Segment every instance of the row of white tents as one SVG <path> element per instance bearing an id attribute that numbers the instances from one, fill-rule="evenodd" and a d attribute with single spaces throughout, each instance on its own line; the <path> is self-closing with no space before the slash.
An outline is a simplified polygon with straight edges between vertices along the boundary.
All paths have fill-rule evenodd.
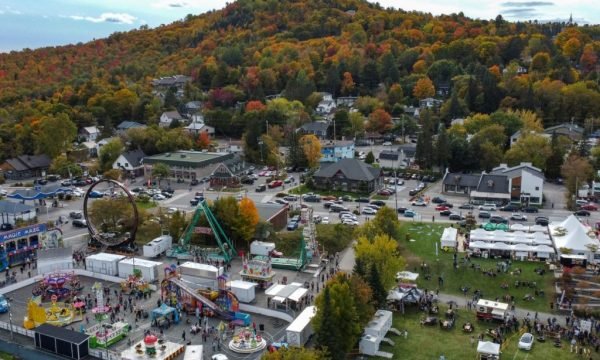
<path id="1" fill-rule="evenodd" d="M 596 252 L 600 247 L 600 243 L 592 229 L 582 224 L 576 216 L 572 215 L 563 221 L 549 224 L 549 227 L 555 247 L 560 255 L 561 253 L 561 249 L 569 249 L 571 255 L 582 255 L 586 257 L 588 261 L 593 262 Z"/>

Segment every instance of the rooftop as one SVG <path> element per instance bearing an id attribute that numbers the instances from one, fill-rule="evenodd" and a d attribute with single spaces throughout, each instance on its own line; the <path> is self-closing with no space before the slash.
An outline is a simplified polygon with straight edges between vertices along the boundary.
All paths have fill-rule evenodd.
<path id="1" fill-rule="evenodd" d="M 273 217 L 286 207 L 288 205 L 277 204 L 255 203 L 260 219 L 264 221 L 267 221 Z"/>
<path id="2" fill-rule="evenodd" d="M 5 200 L 1 200 L 0 203 L 0 213 L 9 214 L 16 214 L 25 212 L 30 211 L 34 209 L 34 206 L 24 204 Z"/>
<path id="3" fill-rule="evenodd" d="M 330 164 L 321 168 L 314 176 L 317 177 L 321 177 L 330 178 L 334 176 L 339 172 L 343 173 L 345 177 L 351 180 L 362 181 L 370 181 L 379 177 L 381 170 L 373 167 L 363 162 L 356 159 L 346 158 Z"/>
<path id="4" fill-rule="evenodd" d="M 177 152 L 159 154 L 143 158 L 145 164 L 153 164 L 161 162 L 173 165 L 193 167 L 201 166 L 205 166 L 209 164 L 223 161 L 233 157 L 233 154 L 208 152 L 192 151 L 175 151 Z"/>

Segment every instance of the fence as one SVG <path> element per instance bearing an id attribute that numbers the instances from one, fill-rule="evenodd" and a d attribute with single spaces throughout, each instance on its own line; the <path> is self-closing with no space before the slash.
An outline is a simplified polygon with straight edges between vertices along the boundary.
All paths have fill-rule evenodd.
<path id="1" fill-rule="evenodd" d="M 22 327 L 12 324 L 12 329 L 13 333 L 19 334 L 22 335 L 29 337 L 34 338 L 34 333 L 36 333 L 32 330 L 28 330 Z M 10 331 L 10 324 L 2 321 L 0 321 L 0 329 L 4 329 L 8 331 Z"/>

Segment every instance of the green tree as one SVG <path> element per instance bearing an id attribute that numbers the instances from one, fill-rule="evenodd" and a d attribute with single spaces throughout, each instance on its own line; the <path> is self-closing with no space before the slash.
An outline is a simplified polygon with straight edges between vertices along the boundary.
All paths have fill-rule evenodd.
<path id="1" fill-rule="evenodd" d="M 164 163 L 157 163 L 152 165 L 152 177 L 158 180 L 158 185 L 160 188 L 160 184 L 162 180 L 169 177 L 170 173 L 170 169 L 168 165 Z"/>
<path id="2" fill-rule="evenodd" d="M 261 360 L 327 360 L 328 358 L 325 352 L 320 350 L 296 347 L 285 347 L 281 348 L 276 351 L 272 352 L 266 352 L 262 355 Z"/>
<path id="3" fill-rule="evenodd" d="M 365 163 L 369 164 L 373 164 L 375 162 L 375 158 L 373 153 L 371 152 L 373 151 L 369 151 L 366 156 L 365 159 Z"/>
<path id="4" fill-rule="evenodd" d="M 360 137 L 364 134 L 365 128 L 365 119 L 363 115 L 359 112 L 352 112 L 349 116 L 350 127 L 344 135 L 355 138 Z"/>
<path id="5" fill-rule="evenodd" d="M 574 208 L 573 199 L 577 192 L 577 186 L 585 182 L 589 182 L 593 177 L 594 173 L 593 168 L 588 159 L 580 157 L 576 154 L 571 154 L 561 167 L 561 173 L 565 181 L 565 185 L 567 190 L 566 197 L 570 208 Z"/>
<path id="6" fill-rule="evenodd" d="M 60 155 L 54 159 L 53 158 L 50 168 L 50 173 L 57 174 L 64 178 L 75 177 L 81 176 L 82 170 L 80 166 L 69 160 L 67 158 L 65 155 Z"/>
<path id="7" fill-rule="evenodd" d="M 479 161 L 480 168 L 488 172 L 500 164 L 503 158 L 503 152 L 501 147 L 489 141 L 484 141 L 478 145 L 478 151 L 475 152 L 479 155 L 480 163 Z"/>
<path id="8" fill-rule="evenodd" d="M 421 114 L 422 128 L 417 138 L 417 143 L 415 153 L 415 160 L 419 166 L 425 169 L 429 169 L 433 165 L 434 155 L 433 139 L 432 126 L 433 128 L 431 113 L 428 111 L 423 111 Z"/>
<path id="9" fill-rule="evenodd" d="M 169 229 L 169 233 L 176 242 L 181 236 L 182 236 L 186 226 L 185 212 L 177 211 L 172 214 L 169 220 L 169 224 L 168 229 Z"/>
<path id="10" fill-rule="evenodd" d="M 536 167 L 537 167 L 545 171 L 547 160 L 551 153 L 551 149 L 547 140 L 544 136 L 537 134 L 530 133 L 528 134 L 523 134 L 511 147 L 505 154 L 505 159 L 510 166 L 515 166 L 522 162 L 531 162 Z"/>
<path id="11" fill-rule="evenodd" d="M 446 128 L 443 124 L 440 124 L 438 134 L 435 145 L 436 156 L 436 160 L 438 165 L 443 170 L 447 167 L 450 154 L 449 149 L 450 151 L 450 146 Z"/>
<path id="12" fill-rule="evenodd" d="M 371 266 L 368 279 L 368 283 L 372 291 L 372 297 L 375 308 L 385 308 L 387 300 L 387 290 L 383 285 L 382 280 L 378 271 L 377 266 Z"/>
<path id="13" fill-rule="evenodd" d="M 284 91 L 285 97 L 291 100 L 297 100 L 303 102 L 315 91 L 315 87 L 314 83 L 308 76 L 305 70 L 299 70 L 295 78 L 290 79 Z"/>
<path id="14" fill-rule="evenodd" d="M 396 241 L 388 235 L 380 233 L 371 239 L 365 236 L 360 236 L 355 247 L 356 258 L 361 258 L 364 263 L 369 267 L 376 266 L 381 278 L 381 281 L 385 289 L 391 289 L 396 281 L 396 274 L 404 268 L 405 262 L 398 252 L 398 245 Z"/>
<path id="15" fill-rule="evenodd" d="M 396 60 L 392 52 L 388 51 L 382 55 L 381 60 L 379 72 L 384 83 L 388 85 L 399 82 L 400 74 Z"/>
<path id="16" fill-rule="evenodd" d="M 115 138 L 100 148 L 99 155 L 99 167 L 101 172 L 104 172 L 112 168 L 113 164 L 121 154 L 123 152 L 124 148 L 122 141 L 118 138 Z"/>
<path id="17" fill-rule="evenodd" d="M 34 136 L 36 144 L 36 152 L 39 154 L 46 154 L 52 159 L 65 152 L 70 149 L 71 145 L 77 136 L 77 127 L 70 119 L 68 115 L 64 113 L 59 113 L 61 114 L 45 116 L 40 120 L 39 127 Z"/>
<path id="18" fill-rule="evenodd" d="M 550 146 L 550 154 L 546 161 L 546 169 L 545 174 L 548 179 L 556 179 L 560 177 L 561 173 L 561 167 L 563 163 L 564 157 L 564 150 L 560 148 L 559 137 L 555 132 L 552 135 Z"/>
<path id="19" fill-rule="evenodd" d="M 110 198 L 96 199 L 91 205 L 89 210 L 91 222 L 103 232 L 113 232 L 119 234 L 121 234 L 131 229 L 129 226 L 133 225 L 133 209 L 125 197 L 119 197 L 114 199 Z"/>

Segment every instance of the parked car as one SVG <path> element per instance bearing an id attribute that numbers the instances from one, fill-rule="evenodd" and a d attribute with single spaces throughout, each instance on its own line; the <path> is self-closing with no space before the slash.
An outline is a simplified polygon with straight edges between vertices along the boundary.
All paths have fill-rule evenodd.
<path id="1" fill-rule="evenodd" d="M 487 211 L 480 211 L 478 215 L 479 218 L 485 218 L 489 219 L 491 217 L 491 213 Z"/>
<path id="2" fill-rule="evenodd" d="M 409 192 L 409 194 L 410 196 L 414 196 L 420 192 L 422 190 L 420 189 L 412 189 Z"/>
<path id="3" fill-rule="evenodd" d="M 100 198 L 104 197 L 104 194 L 101 192 L 94 190 L 90 192 L 88 196 L 90 197 L 88 198 Z"/>
<path id="4" fill-rule="evenodd" d="M 350 202 L 354 201 L 354 199 L 348 195 L 341 196 L 339 200 L 341 200 L 345 202 Z"/>
<path id="5" fill-rule="evenodd" d="M 160 194 L 155 194 L 153 197 L 154 200 L 159 201 L 164 200 L 167 198 L 164 195 Z"/>
<path id="6" fill-rule="evenodd" d="M 538 225 L 544 226 L 548 226 L 549 222 L 549 219 L 547 217 L 541 216 L 535 218 L 535 224 Z"/>
<path id="7" fill-rule="evenodd" d="M 386 206 L 386 203 L 382 200 L 372 200 L 370 203 L 370 204 L 380 206 L 380 207 L 382 206 Z"/>
<path id="8" fill-rule="evenodd" d="M 598 207 L 594 204 L 589 203 L 582 206 L 581 207 L 582 210 L 593 211 L 597 211 L 598 209 Z"/>
<path id="9" fill-rule="evenodd" d="M 430 201 L 433 203 L 442 204 L 440 203 L 445 203 L 446 201 L 446 200 L 440 197 L 435 197 Z"/>
<path id="10" fill-rule="evenodd" d="M 284 197 L 283 198 L 283 199 L 289 202 L 297 201 L 298 199 L 298 197 L 294 195 L 288 195 Z"/>
<path id="11" fill-rule="evenodd" d="M 470 210 L 474 209 L 474 206 L 472 204 L 464 203 L 466 204 L 462 204 L 457 208 L 461 209 L 465 209 Z"/>
<path id="12" fill-rule="evenodd" d="M 253 185 L 255 180 L 252 177 L 248 176 L 244 176 L 243 178 L 242 176 L 241 182 L 242 184 Z"/>
<path id="13" fill-rule="evenodd" d="M 530 207 L 524 207 L 523 210 L 524 212 L 529 213 L 536 213 L 540 210 L 538 208 L 533 206 L 528 206 Z"/>
<path id="14" fill-rule="evenodd" d="M 192 179 L 190 183 L 191 186 L 195 186 L 199 184 L 199 180 L 197 179 Z"/>
<path id="15" fill-rule="evenodd" d="M 389 196 L 393 193 L 388 189 L 383 189 L 379 190 L 377 194 L 380 195 L 385 196 Z"/>
<path id="16" fill-rule="evenodd" d="M 359 225 L 359 223 L 358 221 L 347 218 L 346 219 L 342 219 L 341 223 L 346 225 L 357 226 Z"/>
<path id="17" fill-rule="evenodd" d="M 397 210 L 398 213 L 403 214 L 407 209 L 408 208 L 402 207 L 398 207 Z"/>
<path id="18" fill-rule="evenodd" d="M 411 209 L 407 209 L 404 213 L 404 217 L 407 217 L 412 218 L 416 216 L 416 212 L 415 211 Z"/>
<path id="19" fill-rule="evenodd" d="M 291 220 L 293 221 L 288 222 L 287 226 L 287 230 L 290 231 L 296 230 L 298 227 L 298 223 L 299 222 Z"/>
<path id="20" fill-rule="evenodd" d="M 495 215 L 490 217 L 489 220 L 490 223 L 499 224 L 507 224 L 508 222 L 509 221 L 505 218 L 504 217 Z"/>
<path id="21" fill-rule="evenodd" d="M 288 201 L 287 201 L 283 199 L 278 198 L 274 200 L 276 203 L 284 205 L 288 205 L 289 204 Z"/>
<path id="22" fill-rule="evenodd" d="M 453 213 L 449 215 L 449 220 L 455 220 L 459 221 L 464 220 L 464 217 L 458 214 L 454 213 Z"/>
<path id="23" fill-rule="evenodd" d="M 452 213 L 453 212 L 449 209 L 446 209 L 439 212 L 440 216 L 450 216 Z"/>
<path id="24" fill-rule="evenodd" d="M 324 224 L 328 224 L 330 223 L 329 218 L 328 216 L 324 216 L 322 219 L 321 223 Z"/>
<path id="25" fill-rule="evenodd" d="M 264 184 L 262 184 L 258 186 L 255 188 L 256 193 L 257 192 L 262 192 L 266 191 L 266 185 Z"/>
<path id="26" fill-rule="evenodd" d="M 479 206 L 479 210 L 491 211 L 495 211 L 496 209 L 496 205 L 492 203 L 484 203 L 484 204 Z"/>
<path id="27" fill-rule="evenodd" d="M 519 213 L 513 213 L 512 215 L 511 213 L 510 219 L 514 221 L 527 221 L 527 216 Z"/>
<path id="28" fill-rule="evenodd" d="M 313 194 L 303 195 L 303 200 L 307 202 L 319 202 L 321 201 L 321 197 L 318 195 Z"/>
<path id="29" fill-rule="evenodd" d="M 413 201 L 411 204 L 414 206 L 420 206 L 424 207 L 427 206 L 427 203 L 421 200 L 416 200 L 418 201 Z"/>
<path id="30" fill-rule="evenodd" d="M 330 206 L 330 210 L 334 212 L 349 211 L 349 209 L 343 205 L 337 204 L 336 205 L 335 203 Z"/>
<path id="31" fill-rule="evenodd" d="M 443 205 L 439 205 L 435 207 L 436 212 L 437 211 L 442 211 L 450 209 L 447 206 Z"/>
<path id="32" fill-rule="evenodd" d="M 577 199 L 575 203 L 576 203 L 577 206 L 580 206 L 588 204 L 588 201 L 583 199 Z"/>
<path id="33" fill-rule="evenodd" d="M 9 311 L 9 306 L 7 298 L 2 294 L 0 294 L 0 313 L 5 313 Z"/>
<path id="34" fill-rule="evenodd" d="M 69 217 L 73 219 L 82 219 L 83 217 L 83 213 L 80 211 L 72 211 L 74 212 L 70 212 Z"/>
<path id="35" fill-rule="evenodd" d="M 589 211 L 585 210 L 578 210 L 574 212 L 574 215 L 579 216 L 589 217 L 591 215 Z"/>
<path id="36" fill-rule="evenodd" d="M 360 197 L 356 199 L 356 202 L 363 203 L 369 203 L 369 198 L 361 197 Z"/>
<path id="37" fill-rule="evenodd" d="M 194 199 L 190 200 L 190 205 L 193 206 L 197 206 L 199 204 L 199 200 L 197 199 Z"/>
<path id="38" fill-rule="evenodd" d="M 522 350 L 527 350 L 527 351 L 531 350 L 534 342 L 534 336 L 530 333 L 524 333 L 521 337 L 518 344 L 518 348 Z"/>
<path id="39" fill-rule="evenodd" d="M 87 223 L 85 219 L 75 219 L 72 221 L 72 225 L 75 227 L 77 227 L 82 228 L 87 227 Z"/>
<path id="40" fill-rule="evenodd" d="M 268 185 L 269 188 L 274 188 L 279 187 L 283 185 L 283 181 L 279 180 L 273 180 L 275 181 L 271 181 Z"/>
<path id="41" fill-rule="evenodd" d="M 378 212 L 374 209 L 369 207 L 366 207 L 362 209 L 362 214 L 369 215 L 374 215 Z"/>
<path id="42" fill-rule="evenodd" d="M 446 206 L 448 208 L 453 208 L 453 204 L 446 202 L 440 204 L 438 205 Z"/>
<path id="43" fill-rule="evenodd" d="M 520 210 L 520 206 L 519 206 L 515 204 L 508 204 L 500 208 L 501 211 L 513 212 L 518 211 Z"/>

